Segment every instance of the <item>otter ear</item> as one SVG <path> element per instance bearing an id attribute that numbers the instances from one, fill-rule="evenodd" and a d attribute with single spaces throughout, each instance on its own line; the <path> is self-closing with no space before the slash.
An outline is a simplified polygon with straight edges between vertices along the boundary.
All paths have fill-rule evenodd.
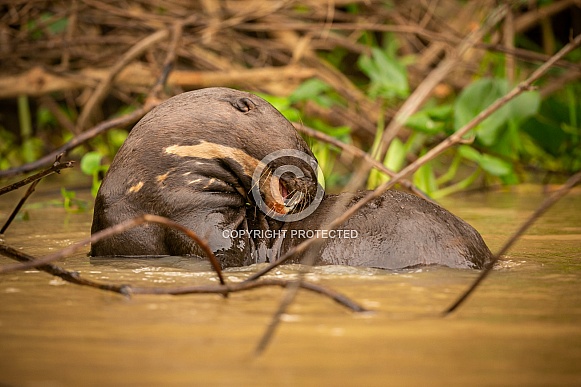
<path id="1" fill-rule="evenodd" d="M 256 108 L 256 104 L 250 99 L 246 97 L 243 97 L 243 98 L 236 99 L 238 100 L 232 102 L 232 104 L 235 108 L 244 113 L 246 113 Z"/>

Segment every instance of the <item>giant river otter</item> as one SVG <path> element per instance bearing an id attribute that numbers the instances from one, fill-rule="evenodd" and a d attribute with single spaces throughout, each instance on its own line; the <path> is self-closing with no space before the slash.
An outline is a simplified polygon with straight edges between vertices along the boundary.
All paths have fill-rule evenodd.
<path id="1" fill-rule="evenodd" d="M 338 264 L 393 269 L 435 264 L 461 268 L 482 268 L 491 258 L 491 254 L 478 232 L 465 222 L 439 206 L 418 197 L 398 191 L 389 191 L 366 206 L 337 230 L 323 230 L 323 226 L 362 197 L 364 193 L 325 196 L 317 178 L 318 173 L 316 161 L 308 146 L 288 121 L 266 101 L 254 95 L 226 88 L 209 88 L 181 94 L 169 99 L 151 111 L 134 127 L 113 161 L 96 197 L 92 233 L 145 213 L 165 216 L 191 229 L 207 241 L 224 268 L 275 260 L 301 241 L 318 233 L 325 241 L 316 251 L 317 264 Z M 147 224 L 93 244 L 91 248 L 91 256 L 203 255 L 199 247 L 180 232 L 155 224 Z"/>

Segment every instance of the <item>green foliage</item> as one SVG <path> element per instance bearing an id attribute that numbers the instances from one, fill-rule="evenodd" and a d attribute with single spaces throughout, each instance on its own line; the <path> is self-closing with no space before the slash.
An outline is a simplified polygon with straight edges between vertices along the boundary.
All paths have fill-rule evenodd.
<path id="1" fill-rule="evenodd" d="M 17 137 L 14 134 L 2 127 L 0 127 L 0 138 L 2 138 L 2 141 L 0 141 L 0 169 L 7 169 L 11 167 L 20 158 L 16 151 L 17 149 L 16 145 L 17 141 Z"/>
<path id="2" fill-rule="evenodd" d="M 49 12 L 45 12 L 40 15 L 39 20 L 30 20 L 27 24 L 27 30 L 31 31 L 31 37 L 34 39 L 39 39 L 46 33 L 53 35 L 58 35 L 66 31 L 68 23 L 68 19 L 64 18 L 55 18 L 53 14 Z"/>
<path id="3" fill-rule="evenodd" d="M 65 188 L 61 188 L 61 195 L 63 198 L 63 205 L 65 210 L 70 213 L 74 213 L 85 212 L 87 209 L 88 205 L 86 201 L 82 200 L 76 198 L 76 192 L 67 190 Z"/>
<path id="4" fill-rule="evenodd" d="M 518 124 L 537 113 L 540 103 L 540 97 L 538 92 L 525 92 L 506 104 L 487 118 L 474 129 L 479 142 L 488 147 L 494 147 L 498 142 L 510 122 Z M 458 97 L 454 105 L 454 127 L 457 131 L 498 99 L 508 93 L 509 89 L 508 83 L 505 79 L 483 78 L 466 87 Z"/>
<path id="5" fill-rule="evenodd" d="M 92 176 L 92 184 L 91 193 L 95 198 L 101 183 L 100 174 L 106 172 L 109 166 L 105 165 L 101 165 L 102 155 L 97 152 L 93 151 L 87 153 L 82 157 L 80 165 L 82 172 L 87 175 Z"/>
<path id="6" fill-rule="evenodd" d="M 463 157 L 476 163 L 486 172 L 494 176 L 504 176 L 510 174 L 512 171 L 512 165 L 506 161 L 488 154 L 483 154 L 472 147 L 465 145 L 458 147 L 458 153 Z"/>
<path id="7" fill-rule="evenodd" d="M 29 97 L 23 95 L 18 97 L 18 115 L 20 126 L 20 134 L 22 139 L 21 154 L 22 157 L 25 162 L 32 162 L 42 155 L 42 150 L 43 146 L 42 142 L 39 138 L 33 137 L 32 121 L 28 98 Z"/>
<path id="8" fill-rule="evenodd" d="M 563 93 L 557 94 L 543 101 L 538 113 L 523 124 L 523 134 L 529 137 L 527 141 L 523 141 L 523 147 L 526 151 L 524 157 L 527 162 L 541 168 L 554 171 L 564 171 L 568 173 L 576 172 L 581 169 L 581 102 L 577 96 L 581 95 L 581 87 L 578 83 L 566 87 Z"/>
<path id="9" fill-rule="evenodd" d="M 409 94 L 409 87 L 406 69 L 403 63 L 397 59 L 396 54 L 398 46 L 395 39 L 387 39 L 388 43 L 383 50 L 373 46 L 371 56 L 361 55 L 357 63 L 362 72 L 370 79 L 368 93 L 371 98 L 381 97 L 389 100 L 406 98 Z"/>
<path id="10" fill-rule="evenodd" d="M 396 137 L 391 143 L 384 159 L 383 164 L 389 169 L 397 173 L 404 165 L 407 152 L 407 148 L 403 142 Z M 373 188 L 388 181 L 389 177 L 384 173 L 374 169 L 370 173 L 368 180 L 368 187 Z"/>

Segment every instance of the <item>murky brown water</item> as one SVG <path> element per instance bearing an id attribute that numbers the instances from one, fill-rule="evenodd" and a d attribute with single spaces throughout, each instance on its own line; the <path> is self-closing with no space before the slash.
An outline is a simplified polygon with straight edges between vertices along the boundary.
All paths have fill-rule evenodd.
<path id="1" fill-rule="evenodd" d="M 396 272 L 338 267 L 316 267 L 308 278 L 340 291 L 376 311 L 372 314 L 357 315 L 318 295 L 301 292 L 265 354 L 255 357 L 254 350 L 284 292 L 279 288 L 266 288 L 235 294 L 227 299 L 214 295 L 134 296 L 131 300 L 112 293 L 76 286 L 34 270 L 0 275 L 0 386 L 170 385 L 279 385 L 283 386 L 428 385 L 581 385 L 581 194 L 578 190 L 556 205 L 510 252 L 505 263 L 499 267 L 462 309 L 451 317 L 441 318 L 437 314 L 451 304 L 477 274 L 473 271 L 436 268 Z M 146 286 L 162 286 L 215 283 L 207 263 L 177 258 L 158 260 L 89 260 L 83 252 L 59 264 L 93 279 Z M 536 187 L 527 192 L 474 194 L 446 199 L 442 204 L 474 225 L 494 251 L 498 248 L 544 198 Z M 6 236 L 6 242 L 36 256 L 44 255 L 89 235 L 91 213 L 67 214 L 60 208 L 29 208 L 30 220 L 14 222 Z M 0 198 L 0 221 L 4 220 L 17 198 L 16 194 Z M 58 193 L 43 194 L 42 184 L 30 203 L 43 203 L 59 197 Z M 241 280 L 256 268 L 227 271 L 228 280 Z M 289 265 L 275 275 L 290 278 L 297 271 Z M 0 257 L 0 265 L 13 262 Z"/>

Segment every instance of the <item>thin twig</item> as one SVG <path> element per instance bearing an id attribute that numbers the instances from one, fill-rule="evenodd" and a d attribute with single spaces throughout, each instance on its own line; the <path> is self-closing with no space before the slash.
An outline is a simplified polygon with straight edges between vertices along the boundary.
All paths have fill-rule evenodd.
<path id="1" fill-rule="evenodd" d="M 425 155 L 414 162 L 397 174 L 389 181 L 367 195 L 347 210 L 340 216 L 321 228 L 331 230 L 339 226 L 371 200 L 378 197 L 398 181 L 441 153 L 453 145 L 462 142 L 463 136 L 499 108 L 524 91 L 529 89 L 533 82 L 537 80 L 550 66 L 550 61 L 539 68 L 527 79 L 505 96 L 495 102 L 453 135 L 443 141 Z M 297 286 L 287 289 L 283 300 L 280 304 L 267 329 L 263 335 L 256 349 L 257 353 L 263 352 L 273 336 L 281 321 L 281 317 L 296 296 L 296 289 L 304 279 L 301 274 L 297 280 Z M 305 251 L 309 247 L 322 243 L 321 239 L 314 237 L 305 241 L 291 249 L 278 260 L 248 278 L 247 281 L 255 280 L 272 269 L 294 256 Z M 572 42 L 551 59 L 557 60 L 560 53 L 561 57 L 574 48 L 573 42 Z M 314 259 L 314 247 L 306 259 L 307 263 L 312 264 Z M 576 40 L 576 44 L 581 43 L 581 34 Z"/>
<path id="2" fill-rule="evenodd" d="M 24 181 L 32 181 L 32 183 L 14 209 L 8 218 L 3 226 L 0 230 L 0 235 L 4 234 L 24 204 L 29 197 L 35 190 L 36 186 L 41 180 L 43 178 L 53 173 L 60 173 L 60 169 L 73 166 L 73 162 L 61 163 L 60 161 L 64 153 L 62 153 L 57 156 L 53 166 L 48 169 L 12 185 L 5 188 L 11 189 L 9 188 L 15 189 L 23 185 L 17 185 L 19 184 L 23 184 Z"/>
<path id="3" fill-rule="evenodd" d="M 69 161 L 64 163 L 60 163 L 60 158 L 65 154 L 61 152 L 62 153 L 57 154 L 55 163 L 49 168 L 28 177 L 17 182 L 4 187 L 0 189 L 0 196 L 7 193 L 17 189 L 21 187 L 43 178 L 54 173 L 60 173 L 60 170 L 67 168 L 70 168 L 74 166 L 74 161 Z"/>
<path id="4" fill-rule="evenodd" d="M 188 294 L 211 293 L 225 294 L 268 286 L 276 286 L 283 287 L 294 286 L 297 281 L 274 278 L 263 278 L 258 281 L 234 283 L 230 283 L 223 285 L 187 286 L 178 287 L 162 288 L 130 287 L 132 294 L 162 294 L 181 295 Z M 315 284 L 307 282 L 301 282 L 300 288 L 320 294 L 330 298 L 339 304 L 348 308 L 355 312 L 367 312 L 367 309 L 340 293 L 328 288 Z"/>
<path id="5" fill-rule="evenodd" d="M 38 179 L 31 184 L 23 196 L 13 210 L 1 229 L 0 230 L 0 235 L 3 235 L 14 219 L 28 198 L 35 190 L 36 187 L 41 180 L 42 179 Z"/>
<path id="6" fill-rule="evenodd" d="M 154 97 L 161 98 L 161 94 L 163 89 L 172 70 L 176 57 L 176 53 L 179 42 L 182 36 L 183 29 L 184 25 L 187 21 L 181 21 L 176 23 L 175 23 L 172 29 L 172 37 L 169 48 L 166 55 L 166 58 L 162 67 L 162 71 L 161 75 L 153 87 L 151 93 Z"/>
<path id="7" fill-rule="evenodd" d="M 539 218 L 553 205 L 569 192 L 573 187 L 581 182 L 581 172 L 578 172 L 567 180 L 567 182 L 558 190 L 551 194 L 523 224 L 519 228 L 509 239 L 495 255 L 490 263 L 482 270 L 477 278 L 463 294 L 449 307 L 442 313 L 446 316 L 458 309 L 468 298 L 488 275 L 499 260 L 537 219 Z"/>
<path id="8" fill-rule="evenodd" d="M 432 71 L 429 74 L 400 108 L 395 116 L 386 127 L 383 134 L 378 154 L 380 160 L 383 160 L 391 142 L 398 132 L 405 124 L 411 115 L 417 111 L 429 96 L 432 91 L 457 65 L 462 59 L 466 52 L 482 39 L 483 36 L 504 17 L 508 10 L 507 6 L 499 6 L 480 28 L 470 34 L 461 42 L 456 50 L 450 55 L 447 55 L 445 59 L 441 61 L 437 67 Z"/>
<path id="9" fill-rule="evenodd" d="M 515 35 L 514 22 L 514 15 L 511 8 L 509 9 L 505 18 L 503 26 L 503 34 L 504 46 L 509 50 L 514 50 L 514 39 Z M 510 55 L 505 55 L 505 71 L 507 80 L 509 84 L 513 84 L 515 77 L 515 60 L 514 56 Z"/>
<path id="10" fill-rule="evenodd" d="M 166 81 L 168 85 L 181 87 L 186 89 L 216 86 L 238 86 L 252 84 L 257 85 L 284 80 L 302 80 L 310 78 L 316 75 L 316 70 L 304 66 L 291 64 L 282 66 L 268 66 L 257 68 L 247 68 L 215 71 L 173 70 Z M 52 73 L 40 68 L 36 67 L 17 75 L 0 76 L 0 98 L 11 98 L 21 94 L 32 95 L 41 95 L 53 92 L 80 89 L 98 82 L 106 77 L 108 73 L 104 70 L 99 68 L 86 68 L 80 71 L 63 74 Z M 152 87 L 155 83 L 156 71 L 141 64 L 133 63 L 126 67 L 114 80 L 115 85 L 138 90 L 144 87 Z"/>
<path id="11" fill-rule="evenodd" d="M 173 39 L 167 54 L 162 73 L 151 89 L 144 105 L 138 109 L 129 114 L 102 122 L 90 129 L 80 134 L 56 150 L 36 161 L 14 168 L 0 171 L 0 177 L 8 177 L 28 172 L 41 167 L 45 165 L 58 154 L 65 153 L 69 151 L 100 134 L 114 127 L 121 127 L 133 123 L 142 117 L 161 102 L 159 94 L 166 83 L 172 69 L 171 63 L 175 61 L 177 45 L 181 36 L 182 28 L 189 23 L 196 19 L 193 15 L 183 20 L 175 23 L 173 27 Z M 119 67 L 122 64 L 126 65 L 125 61 L 129 60 L 141 50 L 158 41 L 164 38 L 164 34 L 160 33 L 151 35 L 149 40 L 145 39 L 141 41 L 142 45 L 137 45 L 130 55 L 125 56 L 123 60 L 118 63 Z M 112 80 L 118 72 L 110 71 L 109 76 L 113 75 Z M 104 85 L 108 84 L 105 79 L 100 85 Z M 169 33 L 167 29 L 163 31 Z"/>
<path id="12" fill-rule="evenodd" d="M 74 135 L 78 135 L 80 132 L 77 131 L 74 124 L 61 110 L 59 106 L 51 95 L 45 95 L 40 98 L 41 107 L 42 106 L 46 107 L 54 117 L 60 126 L 64 128 Z"/>
<path id="13" fill-rule="evenodd" d="M 452 48 L 458 46 L 461 42 L 460 38 L 447 34 L 443 34 L 436 31 L 425 29 L 418 25 L 390 25 L 383 23 L 334 23 L 331 28 L 338 31 L 372 31 L 391 32 L 399 34 L 412 34 L 417 35 L 429 41 L 437 41 L 449 44 Z M 292 23 L 259 23 L 243 24 L 236 27 L 238 29 L 252 31 L 277 31 L 282 30 L 305 31 L 319 31 L 321 26 L 313 23 L 296 22 Z M 518 48 L 509 48 L 500 44 L 494 44 L 482 42 L 478 42 L 474 44 L 474 48 L 503 53 L 510 55 L 523 60 L 544 62 L 548 60 L 550 56 L 529 50 Z M 581 70 L 581 64 L 571 62 L 564 60 L 554 62 L 553 66 L 574 70 Z"/>

